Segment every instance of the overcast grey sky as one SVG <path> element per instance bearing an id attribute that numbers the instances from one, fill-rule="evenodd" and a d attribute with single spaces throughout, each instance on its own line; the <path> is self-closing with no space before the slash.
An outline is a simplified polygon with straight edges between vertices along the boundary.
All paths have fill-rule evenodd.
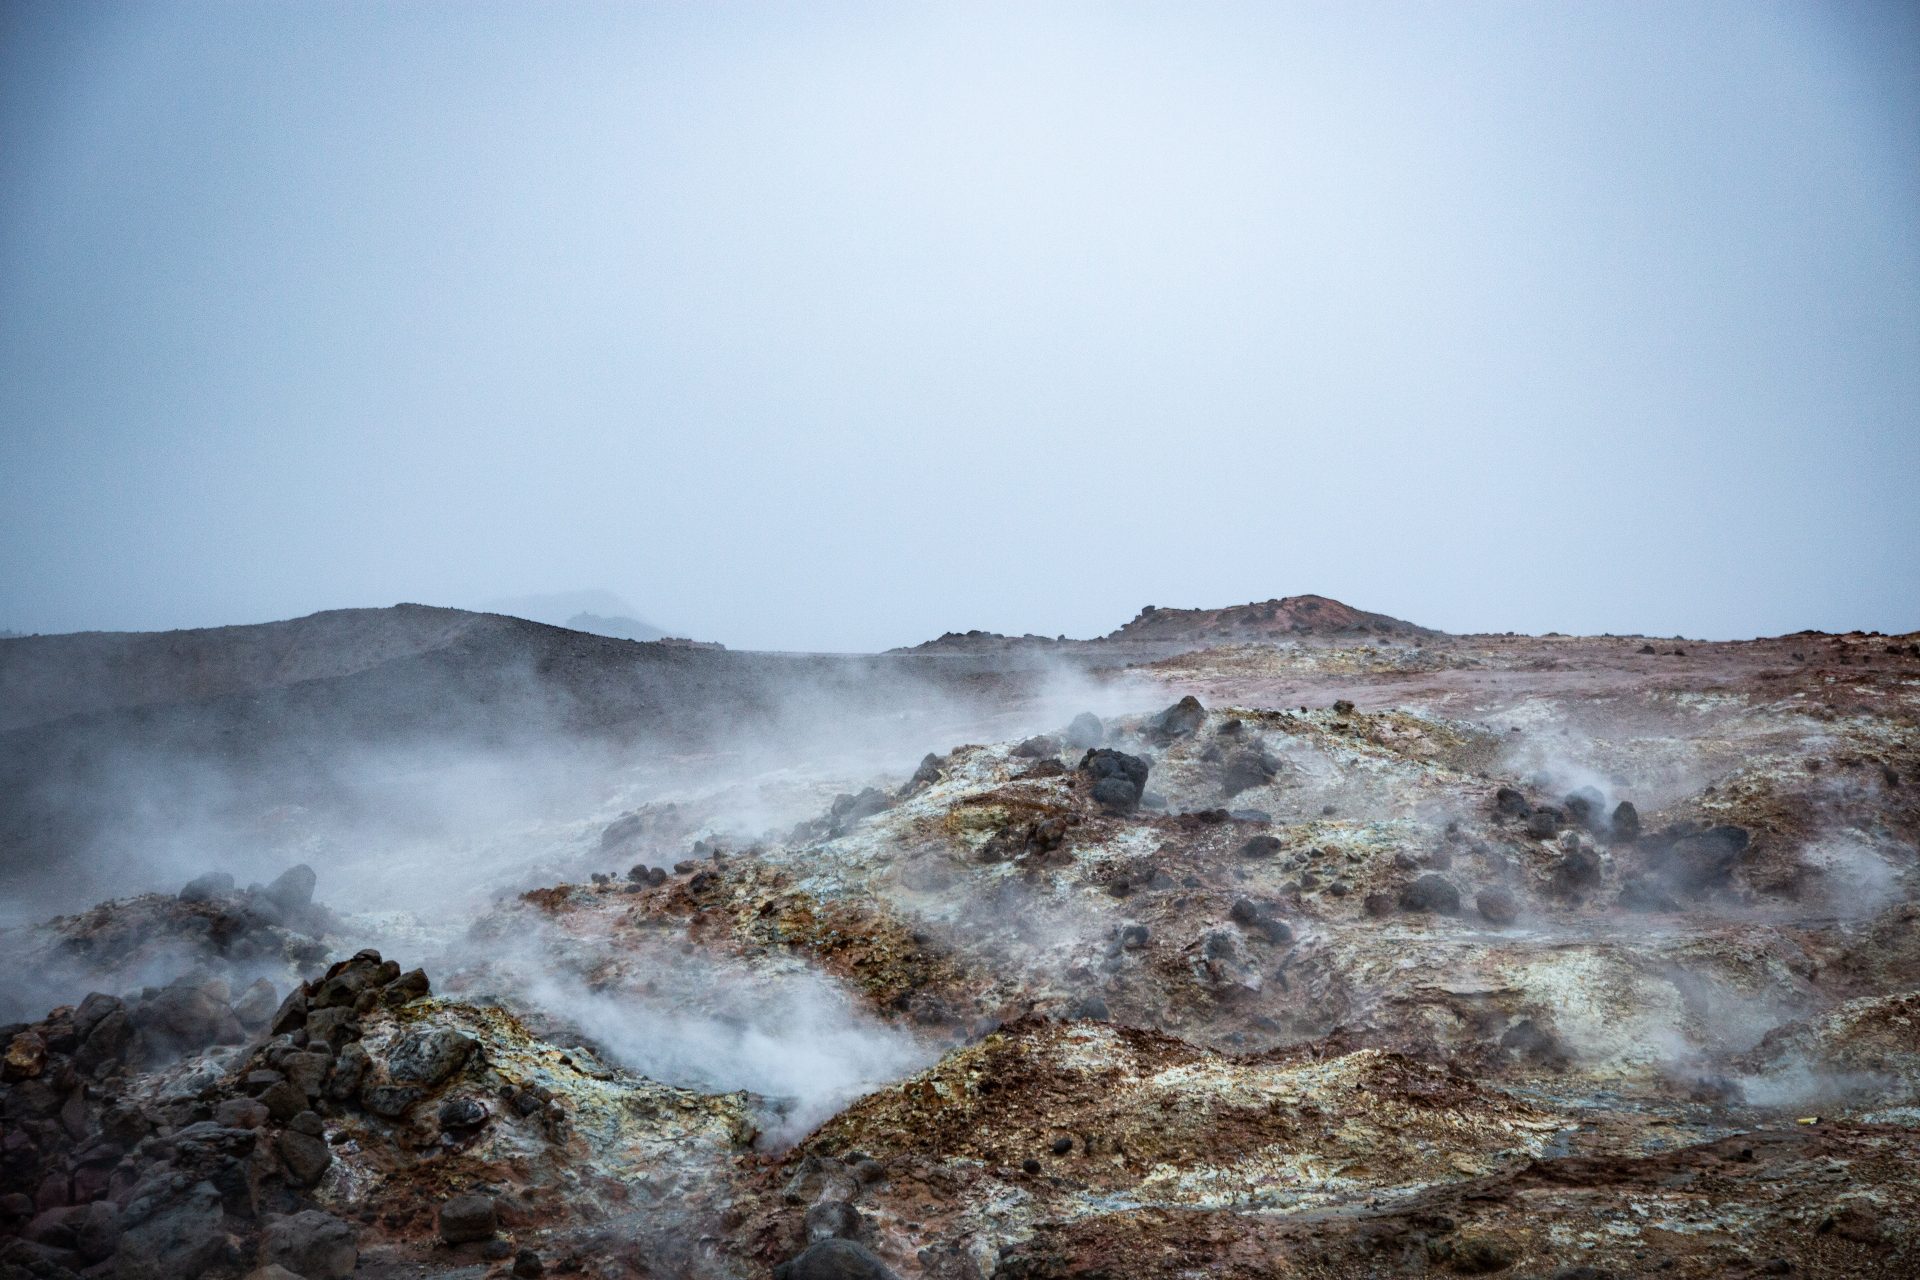
<path id="1" fill-rule="evenodd" d="M 1909 5 L 1684 4 L 627 5 L 8 3 L 0 7 L 0 629 L 159 628 L 264 620 L 330 607 L 608 589 L 669 630 L 750 647 L 873 649 L 967 627 L 1084 635 L 1110 630 L 1145 605 L 1216 605 L 1312 590 L 1437 627 L 1741 636 L 1806 627 L 1920 629 L 1920 35 Z"/>

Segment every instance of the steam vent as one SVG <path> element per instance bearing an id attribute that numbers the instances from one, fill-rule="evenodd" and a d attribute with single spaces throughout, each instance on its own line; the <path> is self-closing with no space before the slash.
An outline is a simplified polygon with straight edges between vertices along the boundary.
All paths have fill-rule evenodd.
<path id="1" fill-rule="evenodd" d="M 0 1181 L 0 1277 L 29 1278 L 506 1276 L 860 1278 L 1898 1276 L 1920 1275 L 1920 647 L 1905 636 L 1803 634 L 1744 643 L 1445 634 L 1313 596 L 1214 610 L 1153 609 L 1096 641 L 962 634 L 872 658 L 802 658 L 597 636 L 498 616 L 408 606 L 169 636 L 42 637 L 0 642 L 9 701 L 6 973 Z M 87 807 L 57 786 L 113 746 Z"/>

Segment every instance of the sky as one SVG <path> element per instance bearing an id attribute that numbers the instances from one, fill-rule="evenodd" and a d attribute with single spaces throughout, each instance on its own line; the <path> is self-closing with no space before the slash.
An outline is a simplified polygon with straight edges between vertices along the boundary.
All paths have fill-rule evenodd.
<path id="1" fill-rule="evenodd" d="M 148 629 L 263 621 L 336 607 L 610 592 L 668 631 L 749 648 L 868 650 L 967 629 L 1094 636 L 1151 605 L 1208 607 L 1311 591 L 1442 629 L 1744 637 L 1804 628 L 1920 630 L 1920 10 L 1898 4 L 884 4 L 0 3 L 0 629 Z"/>

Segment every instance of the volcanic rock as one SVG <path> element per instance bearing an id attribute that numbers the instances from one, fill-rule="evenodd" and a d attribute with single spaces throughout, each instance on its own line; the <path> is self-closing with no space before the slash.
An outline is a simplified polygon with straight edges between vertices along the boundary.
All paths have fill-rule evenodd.
<path id="1" fill-rule="evenodd" d="M 265 896 L 287 911 L 300 911 L 310 906 L 318 877 L 311 867 L 303 863 L 295 866 L 284 872 L 266 887 Z"/>
<path id="2" fill-rule="evenodd" d="M 235 880 L 231 874 L 223 871 L 215 871 L 206 873 L 188 882 L 179 892 L 178 897 L 183 902 L 206 902 L 231 895 L 235 888 Z"/>
<path id="3" fill-rule="evenodd" d="M 305 1210 L 271 1220 L 262 1233 L 259 1253 L 262 1263 L 282 1266 L 309 1280 L 343 1280 L 353 1274 L 358 1258 L 356 1233 L 349 1224 L 334 1216 L 317 1210 Z"/>
<path id="4" fill-rule="evenodd" d="M 477 1046 L 477 1042 L 467 1034 L 442 1027 L 433 1027 L 411 1031 L 399 1037 L 386 1051 L 388 1073 L 395 1082 L 433 1088 L 449 1078 L 464 1065 Z"/>
<path id="5" fill-rule="evenodd" d="M 815 1242 L 795 1258 L 774 1268 L 774 1280 L 898 1280 L 897 1275 L 866 1248 L 855 1241 L 835 1238 Z"/>
<path id="6" fill-rule="evenodd" d="M 1436 912 L 1442 914 L 1457 914 L 1460 904 L 1459 891 L 1449 879 L 1437 873 L 1427 873 L 1416 878 L 1401 892 L 1400 905 L 1402 910 L 1413 912 Z"/>
<path id="7" fill-rule="evenodd" d="M 1206 711 L 1197 698 L 1187 695 L 1178 702 L 1153 717 L 1146 726 L 1147 736 L 1155 741 L 1163 743 L 1192 734 L 1205 723 Z"/>
<path id="8" fill-rule="evenodd" d="M 1512 923 L 1518 916 L 1518 903 L 1512 891 L 1504 887 L 1494 886 L 1480 890 L 1476 897 L 1476 906 L 1480 915 L 1489 922 L 1502 925 Z"/>
<path id="9" fill-rule="evenodd" d="M 489 1239 L 495 1235 L 497 1228 L 496 1207 L 492 1197 L 475 1194 L 466 1194 L 449 1199 L 441 1205 L 438 1215 L 438 1228 L 441 1238 L 451 1245 Z"/>
<path id="10" fill-rule="evenodd" d="M 1105 728 L 1101 720 L 1091 713 L 1081 713 L 1069 724 L 1063 735 L 1064 744 L 1068 749 L 1083 750 L 1099 747 L 1105 739 Z"/>
<path id="11" fill-rule="evenodd" d="M 1151 767 L 1145 759 L 1106 748 L 1088 750 L 1078 768 L 1093 779 L 1092 795 L 1095 802 L 1111 812 L 1129 813 L 1136 809 Z"/>

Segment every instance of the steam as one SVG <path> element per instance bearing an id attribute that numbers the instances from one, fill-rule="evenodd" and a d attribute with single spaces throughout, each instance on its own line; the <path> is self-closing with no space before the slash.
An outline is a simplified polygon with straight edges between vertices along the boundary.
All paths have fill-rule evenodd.
<path id="1" fill-rule="evenodd" d="M 745 1091 L 756 1096 L 768 1145 L 785 1146 L 808 1132 L 856 1098 L 932 1063 L 939 1049 L 869 1014 L 840 984 L 799 962 L 772 958 L 753 964 L 693 948 L 670 937 L 582 938 L 545 927 L 528 927 L 516 916 L 515 941 L 503 948 L 492 939 L 468 958 L 478 967 L 465 978 L 473 994 L 495 999 L 553 1035 L 576 1034 L 620 1066 L 662 1082 L 709 1092 Z"/>

